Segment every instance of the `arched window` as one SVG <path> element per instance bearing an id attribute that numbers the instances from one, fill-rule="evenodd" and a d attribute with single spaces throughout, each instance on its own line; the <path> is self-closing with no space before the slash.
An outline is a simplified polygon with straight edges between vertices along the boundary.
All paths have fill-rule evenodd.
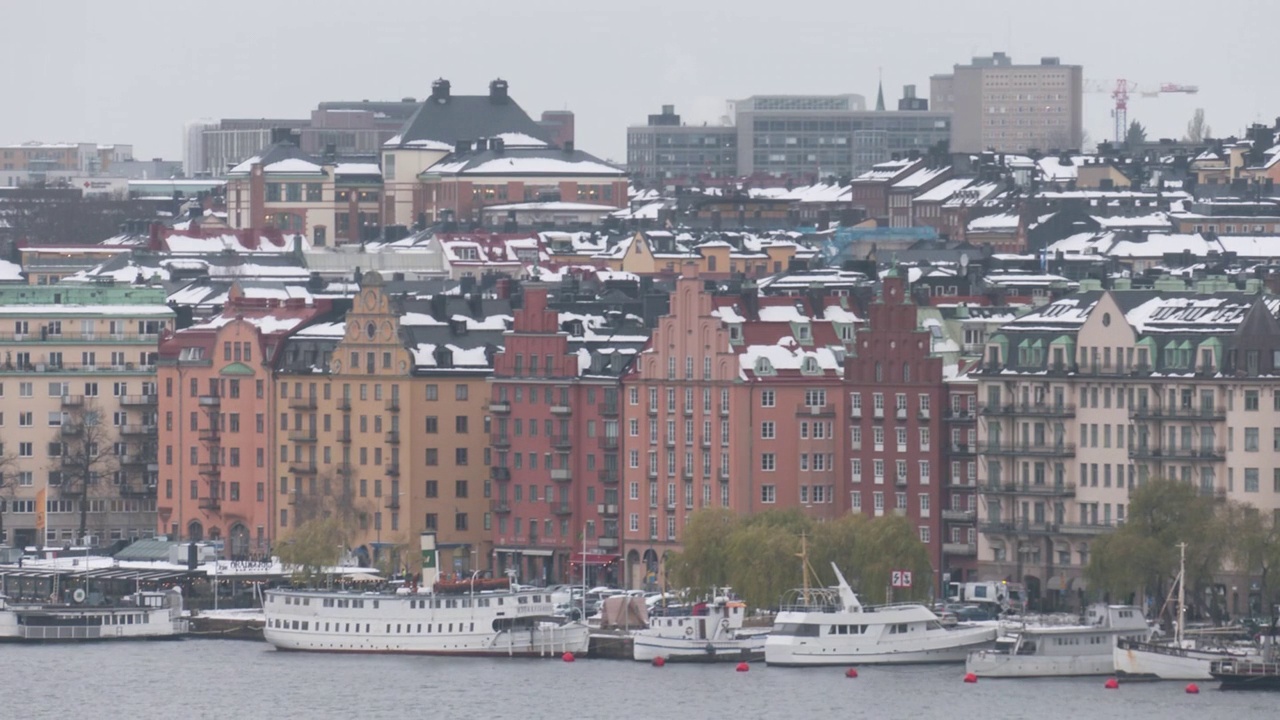
<path id="1" fill-rule="evenodd" d="M 881 362 L 877 361 L 875 364 L 875 382 L 883 382 L 883 371 Z"/>
<path id="2" fill-rule="evenodd" d="M 904 362 L 902 366 L 902 378 L 903 382 L 910 382 L 910 368 L 909 363 Z"/>

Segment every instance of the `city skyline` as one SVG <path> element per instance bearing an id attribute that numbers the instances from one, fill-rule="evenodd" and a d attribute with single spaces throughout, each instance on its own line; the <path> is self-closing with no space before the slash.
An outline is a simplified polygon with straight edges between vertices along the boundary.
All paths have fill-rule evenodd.
<path id="1" fill-rule="evenodd" d="M 1265 24 L 1242 23 L 1226 53 L 1187 53 L 1165 39 L 1183 31 L 1187 15 L 1150 1 L 1111 5 L 1085 1 L 1068 17 L 1055 17 L 1053 37 L 1043 30 L 1043 8 L 994 1 L 980 17 L 970 8 L 929 1 L 912 13 L 910 30 L 900 27 L 907 18 L 895 11 L 846 9 L 824 2 L 807 4 L 809 12 L 763 21 L 751 7 L 730 18 L 705 6 L 640 15 L 627 8 L 588 7 L 564 0 L 525 7 L 505 5 L 483 19 L 459 10 L 388 1 L 371 5 L 369 16 L 399 18 L 365 43 L 314 43 L 339 27 L 320 1 L 306 16 L 230 0 L 217 15 L 166 6 L 165 17 L 181 41 L 173 47 L 127 40 L 133 18 L 86 3 L 55 16 L 45 7 L 19 6 L 7 10 L 16 26 L 62 23 L 86 42 L 55 54 L 33 44 L 38 34 L 16 34 L 12 46 L 17 57 L 40 57 L 32 69 L 13 78 L 9 111 L 0 117 L 0 143 L 83 141 L 134 144 L 137 157 L 181 158 L 183 125 L 203 117 L 305 117 L 320 101 L 423 99 L 435 77 L 447 77 L 460 94 L 481 94 L 494 77 L 504 77 L 529 113 L 569 108 L 578 116 L 578 146 L 618 163 L 625 162 L 625 128 L 672 103 L 688 124 L 717 123 L 731 101 L 757 94 L 860 94 L 873 99 L 881 76 L 887 98 L 896 98 L 907 83 L 927 89 L 930 77 L 993 51 L 1008 52 L 1016 62 L 1034 63 L 1046 55 L 1084 66 L 1085 81 L 1101 88 L 1121 77 L 1137 82 L 1140 89 L 1168 82 L 1199 85 L 1200 94 L 1134 99 L 1128 116 L 1146 125 L 1149 137 L 1179 137 L 1197 107 L 1208 108 L 1207 121 L 1221 136 L 1240 132 L 1251 122 L 1270 122 L 1277 111 L 1265 92 L 1266 70 L 1260 55 Z M 1085 92 L 1084 128 L 1094 143 L 1110 137 L 1112 101 L 1106 92 Z M 1220 4 L 1223 17 L 1248 17 L 1264 4 L 1242 0 Z M 1125 27 L 1141 29 L 1153 41 L 1104 42 Z M 796 38 L 804 53 L 777 54 L 778 39 Z M 573 42 L 541 42 L 537 31 L 550 39 L 570 34 Z M 815 16 L 848 21 L 813 24 Z M 104 54 L 116 62 L 94 62 L 92 56 Z M 775 38 L 758 35 L 766 26 Z"/>

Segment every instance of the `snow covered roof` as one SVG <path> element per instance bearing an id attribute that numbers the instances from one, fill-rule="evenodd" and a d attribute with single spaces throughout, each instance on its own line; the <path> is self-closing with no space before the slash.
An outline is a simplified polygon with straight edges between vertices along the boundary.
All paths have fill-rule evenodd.
<path id="1" fill-rule="evenodd" d="M 340 163 L 335 166 L 335 176 L 346 175 L 381 175 L 381 169 L 377 163 Z"/>
<path id="2" fill-rule="evenodd" d="M 551 149 L 530 149 L 512 148 L 498 152 L 487 150 L 481 152 L 449 155 L 427 169 L 423 174 L 454 175 L 531 175 L 578 176 L 583 175 L 625 177 L 625 171 L 607 164 L 582 151 L 567 152 Z"/>
<path id="3" fill-rule="evenodd" d="M 969 232 L 1009 232 L 1016 231 L 1019 225 L 1020 219 L 1018 215 L 1010 213 L 1000 213 L 976 218 L 970 221 L 967 228 Z"/>
<path id="4" fill-rule="evenodd" d="M 934 187 L 918 195 L 914 198 L 914 202 L 943 202 L 950 198 L 958 191 L 963 189 L 973 183 L 973 178 L 953 178 L 943 181 Z"/>
<path id="5" fill-rule="evenodd" d="M 936 167 L 935 168 L 925 167 L 914 172 L 893 184 L 892 189 L 909 190 L 918 188 L 934 180 L 940 176 L 947 173 L 951 170 L 950 166 Z"/>

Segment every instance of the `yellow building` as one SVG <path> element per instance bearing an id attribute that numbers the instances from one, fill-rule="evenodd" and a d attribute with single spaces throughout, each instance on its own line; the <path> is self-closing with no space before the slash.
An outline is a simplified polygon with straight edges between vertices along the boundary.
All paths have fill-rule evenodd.
<path id="1" fill-rule="evenodd" d="M 0 478 L 0 541 L 13 546 L 87 544 L 99 547 L 120 540 L 153 536 L 155 527 L 157 403 L 155 377 L 157 343 L 161 334 L 172 327 L 173 315 L 162 289 L 103 286 L 17 286 L 0 289 L 0 451 L 8 460 Z"/>
<path id="2" fill-rule="evenodd" d="M 291 529 L 314 517 L 335 515 L 349 522 L 351 551 L 361 560 L 386 568 L 416 567 L 416 552 L 408 551 L 423 530 L 436 531 L 444 571 L 491 567 L 489 462 L 486 378 L 491 374 L 491 356 L 510 317 L 509 302 L 460 297 L 405 298 L 389 296 L 378 273 L 368 273 L 344 321 L 315 324 L 296 333 L 284 346 L 276 379 L 280 408 L 277 429 L 281 439 L 277 463 L 278 535 L 286 543 Z"/>

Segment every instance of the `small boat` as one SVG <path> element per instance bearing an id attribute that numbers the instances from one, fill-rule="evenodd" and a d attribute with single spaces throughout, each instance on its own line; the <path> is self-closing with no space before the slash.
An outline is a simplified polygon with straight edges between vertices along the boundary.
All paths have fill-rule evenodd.
<path id="1" fill-rule="evenodd" d="M 564 653 L 586 653 L 589 641 L 589 628 L 583 623 L 556 616 L 551 592 L 539 589 L 511 589 L 509 583 L 482 579 L 439 582 L 435 533 L 422 533 L 421 542 L 423 561 L 423 587 L 403 588 L 397 592 L 382 593 L 300 589 L 270 590 L 264 594 L 265 639 L 279 650 L 349 653 L 389 653 L 521 657 L 558 657 Z"/>
<path id="2" fill-rule="evenodd" d="M 746 607 L 744 603 L 731 600 L 726 593 L 717 595 L 710 602 L 695 604 L 692 614 L 675 616 L 668 615 L 651 617 L 647 628 L 637 631 L 633 639 L 633 658 L 638 661 L 651 661 L 658 657 L 670 662 L 731 662 L 763 660 L 765 640 L 769 630 L 744 630 L 743 625 Z"/>
<path id="3" fill-rule="evenodd" d="M 84 589 L 76 589 L 72 595 L 73 603 L 67 604 L 17 603 L 0 596 L 0 642 L 79 642 L 83 641 L 180 639 L 188 633 L 187 621 L 183 619 L 183 603 L 181 593 L 176 589 L 165 592 L 140 590 L 121 599 L 120 603 L 109 605 L 84 605 L 87 598 Z"/>
<path id="4" fill-rule="evenodd" d="M 874 606 L 863 606 L 838 568 L 831 564 L 838 582 L 835 588 L 812 589 L 808 586 L 809 571 L 805 561 L 805 588 L 793 591 L 782 603 L 773 628 L 765 642 L 765 660 L 769 665 L 802 666 L 962 662 L 971 650 L 990 644 L 996 638 L 997 628 L 960 625 L 947 629 L 929 608 L 919 603 L 902 603 Z"/>
<path id="5" fill-rule="evenodd" d="M 1098 604 L 1089 607 L 1084 624 L 1027 626 L 1001 637 L 993 649 L 978 650 L 969 654 L 966 660 L 966 672 L 984 678 L 1088 676 L 1112 674 L 1115 670 L 1112 650 L 1118 639 L 1148 640 L 1152 632 L 1140 610 L 1132 606 Z"/>
<path id="6" fill-rule="evenodd" d="M 1176 579 L 1177 605 L 1173 641 L 1169 642 L 1124 638 L 1118 640 L 1113 650 L 1114 671 L 1121 677 L 1169 680 L 1212 680 L 1211 666 L 1215 661 L 1260 659 L 1254 650 L 1210 647 L 1198 640 L 1186 640 L 1184 632 L 1186 612 L 1185 605 L 1185 543 L 1181 543 L 1180 548 L 1180 571 Z"/>
<path id="7" fill-rule="evenodd" d="M 1230 660 L 1215 660 L 1210 663 L 1210 674 L 1213 679 L 1221 682 L 1220 689 L 1225 690 L 1255 689 L 1264 690 L 1280 690 L 1280 662 L 1267 662 L 1256 660 L 1228 659 Z"/>

